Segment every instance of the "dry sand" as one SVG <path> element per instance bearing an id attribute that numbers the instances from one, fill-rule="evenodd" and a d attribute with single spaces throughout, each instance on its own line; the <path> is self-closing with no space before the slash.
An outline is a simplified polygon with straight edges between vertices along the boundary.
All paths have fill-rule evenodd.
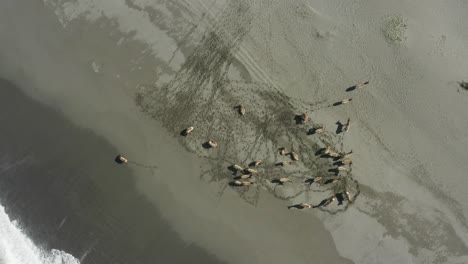
<path id="1" fill-rule="evenodd" d="M 133 159 L 145 164 L 158 163 L 158 170 L 137 168 L 136 186 L 157 206 L 183 238 L 197 243 L 222 259 L 233 262 L 289 263 L 337 263 L 351 261 L 359 263 L 464 263 L 468 261 L 467 193 L 464 188 L 468 183 L 462 173 L 467 167 L 464 158 L 467 142 L 463 136 L 468 127 L 465 117 L 468 95 L 457 89 L 457 82 L 466 79 L 468 47 L 467 1 L 438 2 L 328 1 L 125 1 L 106 0 L 74 1 L 45 0 L 43 4 L 8 1 L 2 3 L 1 40 L 3 46 L 0 55 L 3 75 L 34 90 L 26 91 L 36 98 L 60 110 L 78 125 L 90 128 L 107 139 Z M 276 147 L 292 145 L 305 161 L 286 172 L 300 182 L 312 169 L 323 170 L 327 166 L 311 154 L 323 144 L 335 144 L 338 149 L 354 151 L 352 177 L 359 181 L 361 193 L 353 206 L 337 214 L 312 210 L 307 213 L 285 210 L 286 203 L 268 194 L 272 187 L 265 183 L 244 193 L 226 186 L 230 175 L 226 168 L 231 163 L 242 163 L 261 158 L 271 163 L 280 159 L 274 152 Z M 307 126 L 296 126 L 290 118 L 303 111 L 310 112 L 314 124 L 323 124 L 330 130 L 323 137 L 301 135 Z M 317 202 L 318 197 L 297 188 L 274 190 L 276 197 L 294 196 L 291 202 Z M 334 135 L 334 123 L 339 120 L 344 123 L 349 116 L 354 124 L 348 134 Z M 191 124 L 198 128 L 189 140 L 178 138 L 178 132 Z M 214 137 L 221 145 L 214 151 L 202 149 L 200 142 Z M 363 89 L 346 93 L 346 87 L 369 79 L 371 84 Z M 246 104 L 247 113 L 242 119 L 231 107 L 240 103 Z M 347 97 L 353 97 L 353 103 L 337 107 L 328 106 Z M 265 167 L 270 178 L 274 169 Z"/>

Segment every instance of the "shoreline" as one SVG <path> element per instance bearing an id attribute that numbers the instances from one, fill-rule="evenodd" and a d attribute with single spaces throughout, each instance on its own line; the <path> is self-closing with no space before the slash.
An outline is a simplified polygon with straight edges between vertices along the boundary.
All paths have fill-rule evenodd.
<path id="1" fill-rule="evenodd" d="M 49 149 L 50 155 L 39 155 L 33 144 L 29 144 L 21 134 L 16 135 L 21 144 L 9 140 L 8 154 L 15 153 L 14 146 L 25 144 L 28 150 L 27 155 L 33 157 L 18 168 L 20 172 L 14 181 L 9 181 L 18 171 L 13 170 L 2 175 L 2 201 L 13 219 L 19 219 L 29 237 L 46 248 L 60 248 L 72 254 L 84 263 L 99 263 L 110 258 L 114 261 L 132 260 L 131 245 L 152 242 L 152 247 L 156 241 L 164 242 L 163 251 L 172 240 L 148 237 L 150 233 L 163 231 L 168 237 L 179 237 L 166 230 L 172 228 L 153 225 L 169 226 L 168 220 L 187 238 L 179 241 L 185 246 L 171 246 L 189 251 L 182 256 L 191 257 L 191 253 L 201 257 L 205 263 L 222 263 L 211 259 L 208 253 L 200 253 L 195 238 L 204 236 L 198 231 L 211 230 L 213 236 L 210 240 L 202 239 L 201 243 L 231 262 L 245 262 L 256 258 L 261 262 L 277 263 L 293 259 L 290 255 L 269 252 L 268 247 L 286 247 L 278 242 L 289 244 L 289 252 L 297 252 L 297 262 L 318 259 L 326 262 L 331 259 L 337 263 L 348 263 L 335 255 L 332 250 L 310 250 L 309 245 L 333 245 L 330 240 L 323 239 L 328 235 L 318 220 L 300 212 L 295 213 L 287 210 L 286 205 L 264 192 L 255 208 L 241 200 L 235 191 L 229 191 L 217 198 L 214 194 L 219 185 L 200 180 L 197 161 L 193 160 L 187 171 L 192 177 L 169 182 L 160 182 L 162 175 L 170 175 L 174 168 L 170 161 L 172 156 L 193 156 L 182 149 L 166 148 L 164 154 L 154 159 L 170 166 L 158 165 L 155 175 L 146 168 L 114 164 L 113 157 L 118 151 L 86 129 L 78 128 L 66 121 L 62 116 L 22 95 L 17 88 L 12 88 L 13 95 L 3 94 L 1 98 L 9 98 L 10 107 L 18 107 L 24 110 L 16 116 L 9 116 L 3 121 L 18 122 L 24 125 L 24 130 L 16 124 L 9 125 L 12 129 L 34 134 L 38 149 L 44 149 L 41 144 L 57 145 L 56 152 Z M 149 251 L 148 262 L 154 261 L 158 257 L 178 262 L 174 254 L 164 254 L 154 249 Z M 138 231 L 137 242 L 129 242 L 120 250 L 115 249 L 130 236 L 130 230 Z M 39 122 L 37 127 L 30 128 L 23 120 L 34 114 Z M 251 225 L 259 228 L 253 234 L 246 233 L 242 228 Z M 158 213 L 152 204 L 156 204 L 164 213 L 161 220 L 156 220 Z M 282 239 L 270 245 L 266 243 L 273 234 Z M 254 252 L 242 254 L 249 251 L 250 243 L 261 244 Z M 144 218 L 149 218 L 145 223 L 133 221 L 127 217 Z M 286 232 L 297 233 L 300 229 L 302 234 L 300 238 L 289 236 Z M 186 209 L 197 208 L 197 212 L 179 211 L 180 206 Z M 275 220 L 265 221 L 265 215 L 275 215 Z M 37 176 L 46 168 L 46 178 Z M 295 227 L 283 225 L 291 221 L 296 222 Z M 107 241 L 114 241 L 119 244 L 107 245 Z M 41 158 L 45 159 L 47 165 L 41 165 Z M 137 250 L 139 258 L 146 254 Z M 35 210 L 30 210 L 32 198 Z M 214 211 L 212 205 L 222 205 Z M 138 224 L 138 228 L 130 228 L 131 224 Z M 203 198 L 193 199 L 204 192 Z M 134 184 L 137 190 L 127 189 Z M 113 197 L 117 193 L 125 198 Z M 26 154 L 20 151 L 17 158 Z M 193 197 L 187 200 L 176 197 Z M 15 160 L 6 158 L 8 164 Z M 62 160 L 61 165 L 56 164 L 56 160 Z M 151 200 L 151 205 L 146 202 L 147 198 Z M 159 140 L 168 141 L 163 136 Z M 27 190 L 20 186 L 30 186 Z M 107 216 L 106 211 L 114 212 Z M 172 155 L 166 151 L 175 151 Z M 165 143 L 152 142 L 156 145 Z M 134 176 L 136 183 L 131 183 Z M 310 231 L 305 232 L 305 225 Z M 120 233 L 119 228 L 126 230 Z"/>
<path id="2" fill-rule="evenodd" d="M 83 263 L 151 263 L 155 261 L 168 262 L 185 262 L 196 259 L 204 263 L 223 263 L 193 243 L 187 244 L 172 229 L 169 223 L 154 206 L 150 203 L 135 189 L 134 176 L 130 169 L 115 163 L 113 158 L 117 150 L 91 131 L 74 126 L 59 113 L 32 100 L 11 83 L 0 80 L 0 98 L 3 111 L 0 115 L 2 126 L 0 145 L 2 149 L 1 158 L 2 174 L 0 178 L 0 198 L 11 219 L 17 219 L 29 237 L 39 245 L 47 249 L 56 248 L 71 253 Z"/>
<path id="3" fill-rule="evenodd" d="M 46 4 L 7 2 L 3 12 L 4 28 L 19 28 L 15 31 L 4 30 L 0 37 L 4 46 L 0 69 L 36 99 L 64 113 L 68 120 L 93 131 L 119 147 L 119 152 L 140 163 L 157 165 L 159 169 L 153 173 L 143 168 L 132 168 L 138 191 L 159 208 L 180 236 L 234 262 L 304 261 L 320 256 L 321 261 L 336 262 L 375 263 L 377 258 L 385 262 L 415 263 L 436 262 L 467 262 L 468 234 L 466 196 L 463 187 L 467 181 L 463 159 L 468 141 L 461 136 L 468 128 L 465 121 L 466 97 L 459 94 L 453 84 L 462 77 L 468 64 L 461 59 L 468 51 L 462 47 L 467 35 L 459 31 L 466 5 L 461 2 L 447 4 L 431 1 L 419 7 L 405 2 L 398 3 L 326 2 L 271 2 L 267 5 L 260 1 L 218 1 L 210 7 L 198 2 L 173 1 L 161 4 L 114 2 L 113 6 L 102 0 L 74 2 L 46 0 Z M 354 125 L 349 135 L 343 139 L 344 150 L 355 149 L 353 174 L 363 187 L 359 200 L 344 214 L 332 215 L 318 211 L 299 213 L 281 210 L 287 205 L 252 187 L 246 194 L 252 203 L 244 203 L 238 192 L 226 187 L 230 176 L 227 165 L 266 157 L 271 162 L 275 161 L 274 148 L 296 138 L 294 127 L 287 137 L 277 139 L 267 123 L 279 124 L 279 129 L 289 128 L 291 115 L 300 113 L 304 109 L 311 109 L 314 121 L 333 130 L 335 122 L 350 117 Z M 371 86 L 353 94 L 353 103 L 341 108 L 325 108 L 346 95 L 344 88 L 364 80 L 371 80 Z M 225 147 L 209 152 L 197 145 L 212 136 L 221 137 Z M 247 101 L 247 112 L 255 111 L 243 124 L 229 105 Z M 178 136 L 179 130 L 194 124 L 202 125 L 192 143 Z M 398 44 L 390 41 L 382 30 L 391 30 L 385 21 L 401 23 L 394 33 L 404 36 Z M 143 115 L 137 105 L 143 103 L 149 115 Z M 283 116 L 272 115 L 270 111 L 288 113 Z M 176 99 L 164 106 L 160 100 Z M 228 134 L 231 128 L 236 132 L 231 138 Z M 298 226 L 285 228 L 291 221 Z M 281 236 L 283 244 L 274 240 Z M 311 250 L 307 244 L 318 245 Z M 255 236 L 257 229 L 263 237 Z"/>
<path id="4" fill-rule="evenodd" d="M 225 185 L 222 181 L 220 186 L 212 185 L 200 180 L 200 160 L 180 145 L 180 139 L 159 126 L 157 122 L 143 115 L 131 99 L 132 93 L 127 90 L 135 84 L 122 84 L 121 80 L 108 72 L 112 65 L 104 65 L 100 75 L 93 71 L 93 67 L 74 53 L 70 54 L 59 43 L 65 40 L 70 43 L 76 43 L 68 34 L 60 35 L 54 30 L 60 31 L 56 22 L 46 22 L 36 14 L 24 15 L 33 20 L 25 26 L 25 33 L 30 24 L 40 25 L 37 30 L 44 36 L 43 43 L 36 43 L 35 48 L 49 50 L 50 57 L 44 57 L 42 53 L 35 53 L 33 58 L 25 58 L 24 65 L 18 65 L 18 60 L 4 66 L 11 77 L 30 89 L 24 90 L 30 95 L 64 113 L 67 118 L 79 126 L 88 128 L 111 142 L 119 142 L 119 152 L 131 160 L 144 164 L 157 165 L 158 169 L 154 175 L 146 169 L 134 167 L 136 185 L 141 194 L 155 204 L 181 237 L 190 243 L 196 243 L 225 260 L 238 263 L 251 261 L 276 263 L 288 260 L 303 263 L 315 259 L 325 262 L 344 263 L 351 262 L 337 254 L 332 238 L 315 215 L 307 214 L 291 214 L 285 204 L 271 201 L 265 204 L 265 208 L 253 208 L 228 191 L 221 199 L 230 206 L 220 205 L 217 193 Z M 299 223 L 287 233 L 282 230 L 284 223 L 291 221 Z M 261 229 L 265 236 L 259 237 L 253 232 L 250 221 L 256 222 L 255 226 Z M 26 67 L 27 76 L 18 75 L 15 67 Z M 134 53 L 123 53 L 114 60 L 123 60 Z M 317 247 L 311 249 L 308 244 L 326 244 L 326 248 Z M 296 239 L 296 234 L 304 234 L 304 225 L 307 229 L 308 236 L 300 235 L 300 239 Z M 271 242 L 279 237 L 288 243 Z M 44 16 L 50 15 L 47 10 L 39 8 L 33 10 L 42 10 Z M 152 73 L 145 67 L 141 67 L 144 74 Z M 66 89 L 66 97 L 59 94 L 62 89 Z M 246 213 L 256 216 L 252 219 L 246 218 Z M 40 68 L 33 63 L 41 60 Z M 302 252 L 297 254 L 290 254 L 285 252 Z M 277 220 L 265 226 L 272 219 Z M 184 160 L 183 164 L 179 164 L 178 160 Z M 231 218 L 238 219 L 235 223 Z M 31 10 L 19 8 L 23 11 Z M 258 212 L 268 213 L 263 215 Z"/>

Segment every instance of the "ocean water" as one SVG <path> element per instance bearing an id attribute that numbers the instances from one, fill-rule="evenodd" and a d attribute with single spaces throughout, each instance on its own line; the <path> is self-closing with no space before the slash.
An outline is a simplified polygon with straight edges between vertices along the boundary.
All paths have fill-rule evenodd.
<path id="1" fill-rule="evenodd" d="M 6 213 L 4 207 L 0 204 L 0 264 L 78 264 L 81 262 L 71 255 L 63 251 L 55 249 L 50 250 L 50 251 L 42 249 L 33 243 L 32 240 L 23 233 L 21 228 L 15 220 L 12 221 Z"/>

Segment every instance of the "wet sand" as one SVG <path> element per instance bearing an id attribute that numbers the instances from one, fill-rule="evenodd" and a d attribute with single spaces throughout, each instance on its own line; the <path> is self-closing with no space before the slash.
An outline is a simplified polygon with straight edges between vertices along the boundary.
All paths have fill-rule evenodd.
<path id="1" fill-rule="evenodd" d="M 59 248 L 72 254 L 83 263 L 183 263 L 195 261 L 206 263 L 224 263 L 195 244 L 182 240 L 157 208 L 136 190 L 133 175 L 128 166 L 115 164 L 113 157 L 119 152 L 105 140 L 89 130 L 77 127 L 68 121 L 59 113 L 34 101 L 22 93 L 18 87 L 2 78 L 0 84 L 0 103 L 2 107 L 0 118 L 2 124 L 0 146 L 2 150 L 0 156 L 0 200 L 5 206 L 10 217 L 17 220 L 27 233 L 37 244 L 46 249 Z"/>
<path id="2" fill-rule="evenodd" d="M 107 141 L 87 129 L 79 128 L 68 121 L 59 113 L 34 101 L 22 93 L 18 87 L 3 79 L 1 83 L 2 113 L 2 149 L 1 164 L 2 170 L 0 198 L 11 218 L 16 219 L 34 241 L 45 249 L 56 248 L 67 251 L 85 263 L 153 263 L 157 261 L 180 263 L 191 261 L 207 263 L 222 263 L 218 258 L 200 248 L 197 244 L 209 245 L 222 258 L 230 262 L 242 261 L 281 262 L 296 258 L 297 263 L 311 259 L 332 260 L 336 263 L 346 263 L 333 253 L 331 240 L 326 241 L 328 234 L 322 229 L 318 220 L 300 213 L 288 212 L 283 203 L 277 203 L 277 199 L 264 195 L 255 207 L 244 203 L 235 192 L 227 192 L 220 197 L 213 191 L 220 186 L 211 186 L 197 178 L 200 172 L 191 157 L 182 148 L 171 154 L 165 138 L 153 144 L 163 146 L 164 152 L 155 158 L 162 164 L 156 168 L 156 164 L 142 163 L 116 164 L 112 158 L 120 151 L 109 145 Z M 160 180 L 167 175 L 174 175 L 174 169 L 182 170 L 170 160 L 175 156 L 186 159 L 192 168 L 182 169 L 184 177 L 173 177 L 169 183 Z M 175 224 L 187 240 L 183 240 L 171 228 Z M 135 189 L 135 179 L 138 179 L 139 191 Z M 136 170 L 142 178 L 131 173 Z M 257 245 L 253 251 L 251 243 Z M 160 209 L 167 215 L 161 215 Z"/>
<path id="3" fill-rule="evenodd" d="M 162 126 L 142 113 L 133 100 L 135 94 L 129 91 L 136 82 L 153 74 L 151 69 L 142 67 L 140 73 L 137 66 L 129 76 L 124 73 L 118 76 L 109 72 L 103 75 L 95 74 L 106 72 L 112 67 L 129 67 L 128 60 L 137 53 L 129 52 L 123 53 L 105 48 L 105 42 L 90 43 L 78 41 L 81 36 L 64 32 L 49 10 L 37 3 L 6 2 L 3 15 L 7 17 L 8 10 L 17 10 L 26 20 L 14 24 L 20 30 L 13 32 L 5 32 L 3 39 L 10 52 L 3 52 L 0 67 L 5 75 L 18 83 L 21 88 L 36 99 L 63 112 L 70 121 L 79 126 L 90 129 L 98 135 L 103 136 L 130 159 L 144 165 L 157 165 L 157 169 L 153 170 L 140 166 L 131 167 L 136 187 L 142 195 L 158 208 L 164 218 L 185 242 L 198 245 L 222 260 L 232 263 L 283 263 L 289 261 L 297 263 L 307 263 L 313 260 L 319 263 L 349 263 L 350 261 L 338 255 L 331 237 L 317 217 L 287 210 L 287 204 L 273 197 L 262 189 L 254 188 L 255 205 L 245 202 L 235 189 L 228 187 L 227 179 L 217 182 L 202 176 L 207 167 L 210 174 L 213 169 L 209 161 L 199 158 L 181 145 L 178 133 L 169 132 Z M 87 53 L 89 43 L 97 53 L 106 51 L 109 58 L 114 58 L 115 62 L 99 69 Z M 124 256 L 133 261 L 133 256 L 110 246 L 108 250 L 96 250 L 96 254 Z M 153 242 L 141 237 L 135 237 L 136 243 L 146 251 L 155 251 Z M 102 34 L 99 28 L 87 28 L 86 23 L 78 25 L 98 39 Z M 119 217 L 132 217 L 126 206 L 139 207 L 124 204 L 124 209 L 118 209 Z M 153 227 L 134 224 L 139 233 L 153 232 Z M 63 249 L 79 258 L 88 251 Z M 101 187 L 114 194 L 114 185 L 111 181 Z M 129 50 L 139 51 L 140 45 L 136 43 L 129 43 Z M 94 256 L 87 255 L 83 263 L 94 263 Z M 85 213 L 96 208 L 91 206 L 78 214 Z M 153 263 L 150 257 L 140 263 Z M 171 246 L 170 254 L 175 254 L 175 245 Z M 112 237 L 112 241 L 118 244 L 121 239 Z M 117 150 L 109 155 L 111 162 Z M 229 173 L 222 163 L 224 173 Z M 129 199 L 137 204 L 141 201 Z"/>
<path id="4" fill-rule="evenodd" d="M 359 263 L 462 263 L 468 260 L 465 183 L 463 159 L 467 141 L 461 136 L 465 130 L 466 95 L 457 89 L 457 81 L 463 79 L 468 65 L 461 59 L 467 56 L 464 12 L 468 7 L 460 0 L 442 6 L 436 1 L 419 5 L 399 1 L 394 3 L 349 1 L 299 1 L 293 4 L 283 1 L 165 1 L 155 3 L 140 1 L 67 1 L 45 0 L 45 4 L 4 2 L 4 28 L 19 28 L 15 31 L 4 30 L 0 36 L 4 49 L 0 63 L 3 74 L 20 83 L 29 95 L 63 112 L 69 120 L 104 137 L 128 156 L 142 164 L 158 164 L 157 172 L 140 167 L 132 167 L 137 188 L 151 203 L 155 204 L 177 233 L 188 241 L 193 241 L 220 258 L 231 262 L 292 263 L 316 262 L 331 263 L 352 262 Z M 330 164 L 314 156 L 315 151 L 327 143 L 342 151 L 354 150 L 352 178 L 359 183 L 360 194 L 353 206 L 342 212 L 343 206 L 321 211 L 288 211 L 286 205 L 303 202 L 315 203 L 343 187 L 326 191 L 323 197 L 305 189 L 300 181 L 328 170 Z M 232 177 L 226 166 L 236 163 L 245 164 L 256 159 L 265 159 L 269 165 L 282 159 L 275 151 L 280 145 L 297 151 L 302 159 L 297 166 L 281 169 L 265 166 L 256 188 L 240 189 L 227 186 Z M 323 135 L 305 136 L 309 125 L 295 125 L 293 116 L 305 111 L 311 114 L 313 125 L 325 125 L 328 131 Z M 268 183 L 271 178 L 289 175 L 297 182 L 291 187 L 278 188 Z M 335 123 L 349 118 L 353 123 L 350 133 L 335 135 Z M 218 149 L 206 150 L 201 143 L 213 137 L 221 144 Z M 369 87 L 347 93 L 346 88 L 369 79 Z M 197 127 L 192 137 L 179 137 L 180 130 L 192 125 Z M 246 104 L 246 115 L 241 118 L 232 106 Z M 352 96 L 352 103 L 332 108 L 333 103 Z"/>

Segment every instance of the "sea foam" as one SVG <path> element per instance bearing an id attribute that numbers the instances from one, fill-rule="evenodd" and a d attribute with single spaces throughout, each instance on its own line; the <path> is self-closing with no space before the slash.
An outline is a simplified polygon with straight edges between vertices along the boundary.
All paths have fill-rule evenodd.
<path id="1" fill-rule="evenodd" d="M 34 244 L 31 239 L 24 234 L 16 221 L 11 221 L 9 217 L 6 213 L 4 207 L 0 204 L 0 264 L 80 264 L 79 260 L 64 251 L 53 249 L 49 251 L 44 250 Z"/>

